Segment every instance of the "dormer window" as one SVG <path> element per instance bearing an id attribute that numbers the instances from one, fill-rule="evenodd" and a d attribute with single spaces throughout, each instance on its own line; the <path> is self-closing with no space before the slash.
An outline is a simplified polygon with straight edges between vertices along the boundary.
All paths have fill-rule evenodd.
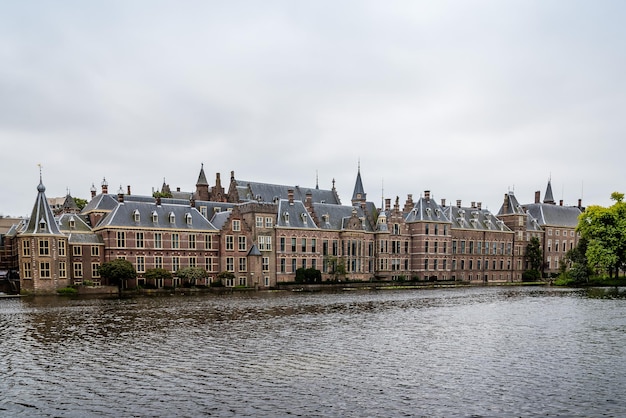
<path id="1" fill-rule="evenodd" d="M 39 227 L 42 231 L 43 230 L 45 229 L 47 224 L 46 225 L 46 221 L 42 218 L 39 222 Z"/>
<path id="2" fill-rule="evenodd" d="M 69 221 L 69 225 L 70 229 L 75 229 L 75 220 L 72 216 Z"/>
<path id="3" fill-rule="evenodd" d="M 301 213 L 301 217 L 302 221 L 305 226 L 307 225 L 307 215 L 305 213 Z"/>
<path id="4" fill-rule="evenodd" d="M 153 211 L 151 215 L 152 221 L 153 223 L 157 223 L 158 221 L 158 215 L 156 211 Z"/>
<path id="5" fill-rule="evenodd" d="M 431 208 L 426 208 L 426 216 L 430 217 L 431 215 Z"/>
<path id="6" fill-rule="evenodd" d="M 169 215 L 169 222 L 173 224 L 174 222 L 175 224 L 175 214 L 172 212 L 170 212 Z"/>
<path id="7" fill-rule="evenodd" d="M 289 224 L 289 214 L 288 212 L 284 212 L 283 215 L 284 220 L 286 224 Z"/>
<path id="8" fill-rule="evenodd" d="M 140 213 L 136 208 L 133 212 L 133 218 L 135 222 L 139 222 L 140 220 Z"/>
<path id="9" fill-rule="evenodd" d="M 186 224 L 188 225 L 192 225 L 192 215 L 190 213 L 186 213 L 185 216 Z"/>
<path id="10" fill-rule="evenodd" d="M 323 216 L 322 214 L 322 220 L 326 223 L 330 222 L 329 221 L 329 216 L 328 214 L 324 214 Z"/>

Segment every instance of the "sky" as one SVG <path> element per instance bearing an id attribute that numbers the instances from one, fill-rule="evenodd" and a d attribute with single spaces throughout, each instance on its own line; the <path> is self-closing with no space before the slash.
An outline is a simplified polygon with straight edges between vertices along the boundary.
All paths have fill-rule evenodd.
<path id="1" fill-rule="evenodd" d="M 626 137 L 626 2 L 561 0 L 313 1 L 196 1 L 186 0 L 60 1 L 1 0 L 0 9 L 0 215 L 27 216 L 33 208 L 41 171 L 47 197 L 74 196 L 89 200 L 92 183 L 99 189 L 105 177 L 111 193 L 130 185 L 133 194 L 149 195 L 165 182 L 171 187 L 193 192 L 202 164 L 212 187 L 217 172 L 226 186 L 232 170 L 239 179 L 329 190 L 334 182 L 343 204 L 349 204 L 359 168 L 368 200 L 380 205 L 384 197 L 404 202 L 410 193 L 415 200 L 428 189 L 436 200 L 475 202 L 497 214 L 506 193 L 512 191 L 521 203 L 533 203 L 536 190 L 543 196 L 550 179 L 555 200 L 568 205 L 611 205 L 611 192 L 624 192 Z"/>

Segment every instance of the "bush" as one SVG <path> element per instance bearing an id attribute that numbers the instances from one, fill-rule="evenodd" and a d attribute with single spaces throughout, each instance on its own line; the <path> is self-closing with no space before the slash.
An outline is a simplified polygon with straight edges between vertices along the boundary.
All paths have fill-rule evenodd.
<path id="1" fill-rule="evenodd" d="M 73 295 L 78 293 L 78 291 L 76 288 L 72 287 L 65 287 L 63 288 L 57 289 L 57 293 L 60 295 Z"/>
<path id="2" fill-rule="evenodd" d="M 540 272 L 536 270 L 527 270 L 523 272 L 522 277 L 522 281 L 527 282 L 531 282 L 540 280 L 541 276 Z"/>

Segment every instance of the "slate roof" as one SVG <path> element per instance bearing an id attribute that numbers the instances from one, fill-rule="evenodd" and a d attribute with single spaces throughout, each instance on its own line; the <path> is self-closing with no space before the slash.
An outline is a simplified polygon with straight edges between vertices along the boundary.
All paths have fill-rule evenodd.
<path id="1" fill-rule="evenodd" d="M 211 223 L 219 230 L 221 230 L 226 223 L 227 223 L 232 211 L 221 211 L 214 213 L 214 214 L 211 219 Z"/>
<path id="2" fill-rule="evenodd" d="M 188 205 L 162 204 L 138 202 L 125 200 L 123 203 L 118 203 L 115 209 L 108 213 L 98 225 L 95 229 L 111 226 L 117 226 L 131 228 L 148 228 L 182 230 L 216 230 L 215 226 L 200 214 L 198 210 Z M 152 216 L 156 214 L 156 221 Z M 173 218 L 169 217 L 173 214 Z"/>
<path id="3" fill-rule="evenodd" d="M 449 206 L 444 209 L 446 216 L 450 219 L 453 228 L 490 231 L 505 231 L 509 232 L 512 230 L 506 226 L 504 222 L 495 217 L 489 210 L 469 207 L 465 207 Z"/>
<path id="4" fill-rule="evenodd" d="M 428 199 L 423 197 L 416 201 L 412 210 L 407 215 L 405 219 L 406 222 L 426 221 L 439 222 L 450 222 L 450 219 L 446 215 L 443 208 L 432 198 Z"/>
<path id="5" fill-rule="evenodd" d="M 519 203 L 513 192 L 508 192 L 505 196 L 506 201 L 501 207 L 497 215 L 503 215 L 522 214 L 524 213 L 524 209 Z"/>
<path id="6" fill-rule="evenodd" d="M 40 178 L 40 182 L 37 187 L 38 193 L 30 218 L 26 227 L 22 232 L 24 234 L 43 234 L 62 235 L 59 229 L 49 204 L 45 195 L 45 187 Z"/>
<path id="7" fill-rule="evenodd" d="M 95 211 L 98 212 L 109 212 L 116 208 L 118 204 L 117 198 L 118 197 L 110 194 L 98 194 L 88 202 L 81 212 L 83 214 L 88 214 Z"/>
<path id="8" fill-rule="evenodd" d="M 361 207 L 353 206 L 335 205 L 323 203 L 313 203 L 313 208 L 320 224 L 319 226 L 321 229 L 336 230 L 343 230 L 347 221 L 351 218 L 353 211 L 356 211 L 356 216 L 362 219 L 365 218 L 363 225 L 363 230 L 370 232 L 374 230 L 372 223 L 372 220 L 367 218 L 365 213 Z"/>
<path id="9" fill-rule="evenodd" d="M 354 191 L 353 192 L 352 201 L 362 200 L 365 201 L 366 199 L 366 194 L 363 186 L 360 172 L 360 168 L 359 168 L 357 173 L 357 177 L 355 183 Z"/>
<path id="10" fill-rule="evenodd" d="M 281 199 L 278 203 L 278 209 L 277 226 L 280 227 L 317 229 L 318 228 L 308 211 L 303 202 L 295 199 L 292 204 L 286 199 Z"/>
<path id="11" fill-rule="evenodd" d="M 551 204 L 538 203 L 534 203 L 523 206 L 527 212 L 527 213 L 537 220 L 538 224 L 542 226 L 557 226 L 570 227 L 575 228 L 578 224 L 578 217 L 582 212 L 578 207 L 572 206 L 563 206 Z"/>
<path id="12" fill-rule="evenodd" d="M 317 188 L 307 188 L 296 186 L 292 186 L 263 183 L 240 180 L 235 180 L 239 199 L 243 201 L 248 200 L 254 200 L 266 202 L 273 202 L 279 199 L 288 199 L 288 190 L 292 189 L 294 192 L 294 200 L 305 201 L 307 192 L 311 192 L 313 202 L 322 202 L 340 205 L 340 200 L 335 190 L 326 190 Z"/>

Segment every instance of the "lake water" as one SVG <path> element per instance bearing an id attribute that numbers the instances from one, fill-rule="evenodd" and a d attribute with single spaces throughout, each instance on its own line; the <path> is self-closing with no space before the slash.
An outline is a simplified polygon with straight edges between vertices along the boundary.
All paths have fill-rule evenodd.
<path id="1" fill-rule="evenodd" d="M 123 299 L 71 299 L 60 297 L 0 299 L 0 416 L 121 417 L 168 416 L 307 416 L 363 417 L 434 416 L 626 416 L 626 289 L 579 290 L 515 287 L 482 287 L 438 289 L 359 291 L 328 293 L 251 292 L 217 295 L 142 297 Z"/>

